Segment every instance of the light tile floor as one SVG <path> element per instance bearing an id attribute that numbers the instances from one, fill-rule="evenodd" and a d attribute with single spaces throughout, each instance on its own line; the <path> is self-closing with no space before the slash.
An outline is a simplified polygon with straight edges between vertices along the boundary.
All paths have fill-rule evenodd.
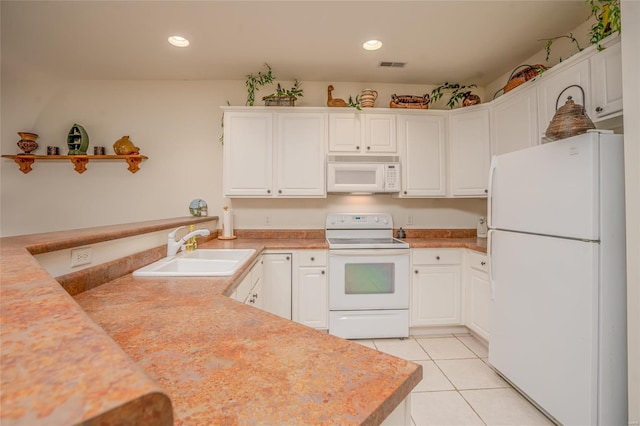
<path id="1" fill-rule="evenodd" d="M 421 364 L 423 368 L 423 379 L 414 389 L 411 394 L 411 407 L 412 421 L 414 426 L 443 425 L 510 425 L 514 426 L 553 425 L 551 421 L 495 373 L 487 364 L 488 352 L 486 346 L 471 334 L 424 337 L 412 337 L 404 340 L 394 339 L 355 340 L 355 342 L 380 351 Z"/>

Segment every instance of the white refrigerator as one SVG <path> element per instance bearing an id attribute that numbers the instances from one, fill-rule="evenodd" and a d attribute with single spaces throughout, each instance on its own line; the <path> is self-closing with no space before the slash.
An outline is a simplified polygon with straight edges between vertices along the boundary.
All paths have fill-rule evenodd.
<path id="1" fill-rule="evenodd" d="M 623 137 L 619 135 L 591 131 L 586 134 L 494 157 L 491 166 L 488 203 L 489 223 L 488 245 L 491 287 L 489 362 L 499 373 L 562 425 L 627 425 L 626 287 Z"/>

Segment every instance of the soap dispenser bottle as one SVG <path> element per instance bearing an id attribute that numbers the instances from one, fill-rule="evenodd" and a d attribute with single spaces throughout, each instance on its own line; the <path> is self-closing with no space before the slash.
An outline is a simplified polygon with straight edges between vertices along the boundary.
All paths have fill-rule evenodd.
<path id="1" fill-rule="evenodd" d="M 186 250 L 189 251 L 195 251 L 197 248 L 197 241 L 195 236 L 194 236 L 190 238 L 189 239 L 186 244 Z M 189 232 L 193 232 L 194 230 L 194 226 L 190 224 L 189 228 Z"/>

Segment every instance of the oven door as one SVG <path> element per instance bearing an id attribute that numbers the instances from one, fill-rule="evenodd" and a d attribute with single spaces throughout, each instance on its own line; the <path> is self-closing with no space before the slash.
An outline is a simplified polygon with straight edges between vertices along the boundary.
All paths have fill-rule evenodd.
<path id="1" fill-rule="evenodd" d="M 394 309 L 408 309 L 409 301 L 409 249 L 355 249 L 353 250 L 329 250 L 329 304 L 330 310 L 371 310 Z"/>

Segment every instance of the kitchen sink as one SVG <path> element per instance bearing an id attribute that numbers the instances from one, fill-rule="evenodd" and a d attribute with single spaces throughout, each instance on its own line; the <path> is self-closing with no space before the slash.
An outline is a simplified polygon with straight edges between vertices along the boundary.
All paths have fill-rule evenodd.
<path id="1" fill-rule="evenodd" d="M 183 252 L 175 256 L 166 257 L 133 272 L 133 276 L 143 277 L 166 276 L 230 276 L 237 272 L 248 259 L 255 253 L 255 249 L 200 249 L 192 252 Z"/>

